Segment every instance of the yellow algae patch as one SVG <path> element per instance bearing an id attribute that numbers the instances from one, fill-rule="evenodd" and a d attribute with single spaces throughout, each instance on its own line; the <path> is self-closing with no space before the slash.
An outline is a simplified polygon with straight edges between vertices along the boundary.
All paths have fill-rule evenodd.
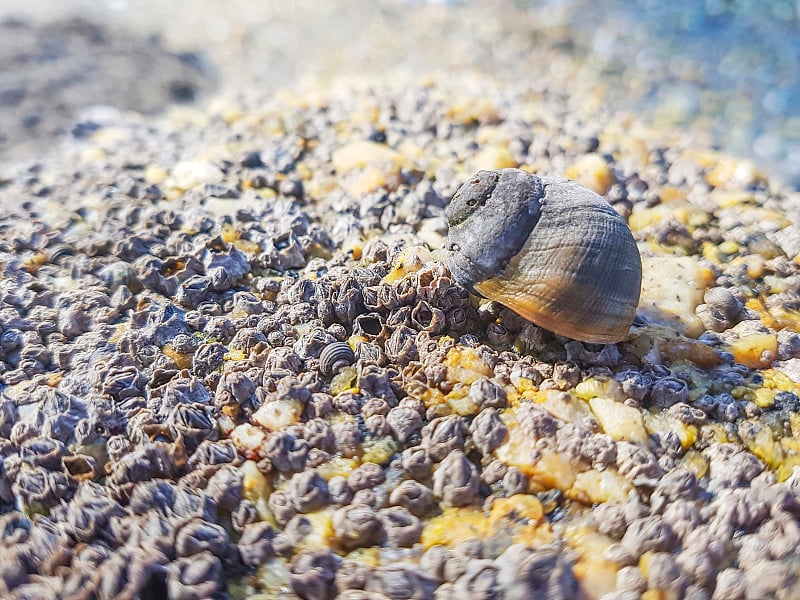
<path id="1" fill-rule="evenodd" d="M 775 471 L 777 480 L 780 482 L 786 481 L 792 474 L 795 467 L 800 467 L 800 454 L 797 453 L 797 450 L 792 449 L 788 455 L 786 455 L 784 459 Z M 784 445 L 788 440 L 785 438 L 782 442 Z"/>
<path id="2" fill-rule="evenodd" d="M 153 165 L 147 165 L 143 172 L 144 182 L 150 185 L 160 183 L 168 177 L 168 172 L 161 167 Z"/>
<path id="3" fill-rule="evenodd" d="M 495 450 L 495 456 L 510 466 L 516 466 L 531 479 L 532 489 L 548 489 L 555 488 L 565 491 L 571 486 L 575 479 L 574 467 L 568 457 L 551 449 L 541 450 L 535 447 L 535 440 L 531 439 L 521 428 L 516 419 L 516 410 L 507 408 L 501 415 L 501 419 L 507 427 L 508 435 L 506 442 Z"/>
<path id="4" fill-rule="evenodd" d="M 578 397 L 584 400 L 588 400 L 599 396 L 613 398 L 622 401 L 624 396 L 619 382 L 611 378 L 604 379 L 594 378 L 589 378 L 579 383 L 575 388 L 575 392 Z"/>
<path id="5" fill-rule="evenodd" d="M 453 547 L 475 537 L 485 538 L 488 528 L 488 523 L 483 511 L 475 508 L 465 507 L 458 508 L 450 507 L 444 509 L 441 515 L 433 517 L 424 524 L 420 540 L 425 549 L 435 545 L 443 545 L 449 547 Z"/>
<path id="6" fill-rule="evenodd" d="M 397 166 L 402 165 L 405 161 L 404 157 L 399 153 L 385 145 L 370 141 L 358 141 L 346 145 L 339 148 L 332 153 L 332 163 L 337 172 L 341 173 L 372 164 L 381 163 L 390 163 Z"/>
<path id="7" fill-rule="evenodd" d="M 616 441 L 627 441 L 641 444 L 647 447 L 649 440 L 641 412 L 637 409 L 606 397 L 597 397 L 589 400 L 589 404 L 603 431 Z"/>
<path id="8" fill-rule="evenodd" d="M 432 256 L 430 250 L 420 244 L 403 249 L 397 257 L 390 271 L 383 279 L 381 283 L 390 284 L 396 283 L 408 275 L 416 272 L 420 270 L 426 261 L 431 260 Z"/>
<path id="9" fill-rule="evenodd" d="M 530 525 L 518 527 L 511 538 L 511 544 L 520 544 L 530 548 L 540 547 L 554 542 L 554 535 L 551 526 L 546 523 L 539 525 Z"/>
<path id="10" fill-rule="evenodd" d="M 383 464 L 388 462 L 398 449 L 397 442 L 390 436 L 382 436 L 377 438 L 365 440 L 362 444 L 363 452 L 361 459 L 364 462 L 370 462 L 378 464 Z"/>
<path id="11" fill-rule="evenodd" d="M 341 371 L 332 378 L 330 386 L 330 393 L 334 396 L 346 391 L 357 390 L 353 387 L 357 378 L 357 371 L 355 367 L 351 366 L 348 366 L 341 369 Z"/>
<path id="12" fill-rule="evenodd" d="M 592 417 L 592 413 L 588 405 L 585 401 L 574 397 L 570 393 L 557 390 L 548 389 L 540 392 L 539 399 L 540 405 L 552 415 L 557 418 L 567 423 L 574 422 L 578 422 L 588 417 Z"/>
<path id="13" fill-rule="evenodd" d="M 644 414 L 644 422 L 647 429 L 650 433 L 657 433 L 663 436 L 670 433 L 676 434 L 683 448 L 686 449 L 692 446 L 697 440 L 699 432 L 696 426 L 692 425 L 688 425 L 664 412 L 650 412 L 646 411 Z"/>
<path id="14" fill-rule="evenodd" d="M 335 456 L 315 468 L 324 480 L 329 480 L 335 476 L 340 476 L 347 477 L 355 468 L 359 466 L 360 461 L 354 458 L 348 458 L 340 456 Z"/>
<path id="15" fill-rule="evenodd" d="M 523 377 L 516 377 L 516 375 L 512 374 L 511 381 L 511 385 L 507 387 L 506 391 L 513 394 L 518 401 L 520 398 L 538 402 L 542 401 L 538 386 L 531 379 Z"/>
<path id="16" fill-rule="evenodd" d="M 667 255 L 643 256 L 642 261 L 643 270 L 642 293 L 638 310 L 648 318 L 658 323 L 669 325 L 685 335 L 695 337 L 704 331 L 702 323 L 695 313 L 696 307 L 702 303 L 706 285 L 706 275 L 705 270 L 694 257 L 684 257 Z"/>
<path id="17" fill-rule="evenodd" d="M 771 309 L 766 306 L 765 301 L 761 298 L 750 298 L 745 303 L 746 308 L 750 309 L 756 312 L 764 325 L 777 330 L 787 328 L 796 331 L 800 331 L 800 311 L 778 307 Z M 779 293 L 787 291 L 786 282 L 779 278 L 774 283 L 777 285 L 772 286 L 771 276 L 764 276 L 764 282 L 769 284 L 772 293 Z"/>
<path id="18" fill-rule="evenodd" d="M 345 555 L 347 559 L 356 561 L 366 566 L 374 567 L 378 567 L 385 564 L 382 558 L 382 553 L 384 549 L 376 547 L 367 547 L 365 548 L 356 548 Z"/>
<path id="19" fill-rule="evenodd" d="M 670 203 L 670 206 L 675 206 L 676 201 L 684 200 L 686 196 L 686 192 L 684 189 L 668 186 L 666 186 L 660 189 L 659 195 L 662 203 L 666 202 Z"/>
<path id="20" fill-rule="evenodd" d="M 247 354 L 243 350 L 237 349 L 227 351 L 223 357 L 223 361 L 239 361 L 247 359 Z"/>
<path id="21" fill-rule="evenodd" d="M 679 362 L 690 362 L 702 367 L 709 367 L 721 364 L 722 358 L 715 349 L 694 339 L 683 336 L 668 326 L 652 323 L 643 328 L 635 328 L 625 341 L 625 347 L 646 362 L 661 362 L 665 360 L 672 363 Z"/>
<path id="22" fill-rule="evenodd" d="M 239 233 L 234 226 L 230 223 L 223 223 L 220 229 L 220 235 L 224 242 L 230 243 L 238 239 L 239 239 Z"/>
<path id="23" fill-rule="evenodd" d="M 667 204 L 661 204 L 647 208 L 642 205 L 636 205 L 628 220 L 629 227 L 633 231 L 639 231 L 657 224 L 663 221 L 676 221 L 688 225 L 693 214 L 692 207 L 688 202 L 676 201 Z"/>
<path id="24" fill-rule="evenodd" d="M 510 539 L 511 543 L 519 543 L 531 547 L 541 546 L 553 542 L 553 531 L 544 518 L 544 510 L 540 501 L 533 495 L 517 494 L 507 498 L 495 498 L 488 513 L 476 508 L 468 507 L 457 508 L 453 507 L 445 508 L 442 514 L 430 519 L 424 524 L 420 542 L 427 548 L 436 545 L 454 547 L 472 538 L 485 539 L 500 535 L 502 539 Z"/>
<path id="25" fill-rule="evenodd" d="M 642 169 L 649 164 L 649 149 L 646 141 L 639 133 L 633 134 L 626 132 L 625 134 L 621 134 L 621 138 L 618 142 L 620 151 L 615 153 L 615 157 L 618 159 L 630 156 L 634 158 L 638 167 Z"/>
<path id="26" fill-rule="evenodd" d="M 564 174 L 566 178 L 571 179 L 592 190 L 601 195 L 606 194 L 611 186 L 616 180 L 607 163 L 603 157 L 596 153 L 592 153 L 581 156 L 572 166 L 567 168 Z"/>
<path id="27" fill-rule="evenodd" d="M 528 524 L 537 524 L 541 523 L 544 516 L 544 509 L 542 503 L 536 496 L 525 494 L 516 494 L 506 498 L 497 498 L 493 501 L 489 516 L 489 523 L 491 527 L 495 528 L 503 525 L 503 522 L 510 519 L 517 522 L 524 520 Z"/>
<path id="28" fill-rule="evenodd" d="M 747 435 L 743 440 L 745 444 L 752 453 L 766 464 L 769 468 L 774 469 L 778 468 L 783 461 L 784 457 L 783 448 L 779 442 L 775 440 L 772 430 L 768 427 L 755 422 L 752 424 L 752 435 Z"/>
<path id="29" fill-rule="evenodd" d="M 260 428 L 248 423 L 243 423 L 236 426 L 230 433 L 229 437 L 239 451 L 247 458 L 253 458 L 257 457 L 260 450 L 266 439 L 266 433 Z"/>
<path id="30" fill-rule="evenodd" d="M 447 401 L 443 392 L 437 388 L 431 388 L 426 386 L 420 382 L 416 382 L 419 383 L 419 389 L 408 389 L 406 390 L 409 395 L 416 397 L 423 402 L 424 406 L 427 408 L 440 405 L 448 405 Z"/>
<path id="31" fill-rule="evenodd" d="M 516 466 L 531 480 L 531 490 L 538 490 L 557 489 L 565 491 L 571 487 L 575 479 L 575 468 L 568 456 L 551 449 L 540 450 L 534 447 L 535 440 L 530 439 L 515 422 L 507 422 L 508 430 L 508 440 L 495 451 L 496 457 L 510 466 Z M 505 414 L 501 417 L 506 422 Z"/>
<path id="32" fill-rule="evenodd" d="M 465 125 L 471 125 L 479 123 L 497 123 L 500 119 L 499 114 L 492 103 L 488 99 L 471 97 L 473 98 L 466 98 L 450 107 L 445 113 L 446 117 L 456 124 Z"/>
<path id="33" fill-rule="evenodd" d="M 443 362 L 447 368 L 448 374 L 448 381 L 466 385 L 470 385 L 475 381 L 483 377 L 491 377 L 493 374 L 493 370 L 484 360 L 478 349 L 469 347 L 453 347 L 447 354 Z"/>
<path id="34" fill-rule="evenodd" d="M 180 353 L 174 350 L 173 346 L 168 343 L 162 349 L 163 353 L 174 361 L 176 365 L 179 369 L 190 369 L 193 362 L 193 354 Z"/>
<path id="35" fill-rule="evenodd" d="M 603 558 L 603 554 L 615 541 L 609 537 L 602 535 L 585 524 L 580 523 L 567 528 L 565 532 L 565 539 L 568 545 L 576 551 L 579 557 L 572 569 L 580 584 L 585 598 L 597 599 L 608 593 L 613 592 L 616 587 L 616 577 L 618 565 Z"/>
<path id="36" fill-rule="evenodd" d="M 789 423 L 793 438 L 800 440 L 800 414 L 794 413 L 789 414 Z"/>
<path id="37" fill-rule="evenodd" d="M 715 189 L 709 194 L 709 198 L 715 202 L 721 208 L 733 208 L 748 204 L 754 203 L 755 197 L 752 192 L 744 191 L 732 191 L 719 189 Z"/>
<path id="38" fill-rule="evenodd" d="M 469 162 L 469 166 L 472 171 L 484 169 L 490 170 L 494 169 L 513 168 L 519 165 L 507 147 L 500 145 L 492 145 L 484 148 L 474 155 Z"/>
<path id="39" fill-rule="evenodd" d="M 776 394 L 783 391 L 800 394 L 800 385 L 791 380 L 785 373 L 771 369 L 765 369 L 761 371 L 762 379 L 763 377 L 762 386 L 755 391 L 755 401 L 760 407 L 765 408 L 772 406 Z M 794 421 L 791 420 L 795 416 L 797 419 L 800 426 L 800 416 L 796 415 L 793 412 L 790 416 L 790 422 L 792 426 L 793 435 L 800 438 L 800 427 L 795 431 Z"/>
<path id="40" fill-rule="evenodd" d="M 555 489 L 566 491 L 573 485 L 576 475 L 574 466 L 568 456 L 556 451 L 546 451 L 541 453 L 539 460 L 533 465 L 525 469 L 520 465 L 515 465 L 522 471 L 528 474 L 533 487 L 539 486 L 542 490 Z"/>
<path id="41" fill-rule="evenodd" d="M 594 469 L 578 473 L 572 486 L 565 494 L 568 498 L 579 501 L 585 504 L 589 504 L 609 502 L 627 502 L 630 494 L 634 489 L 632 483 L 615 469 L 610 468 L 602 471 Z"/>
<path id="42" fill-rule="evenodd" d="M 705 179 L 707 183 L 715 187 L 731 187 L 737 189 L 744 189 L 749 188 L 754 182 L 764 178 L 757 170 L 754 162 L 747 159 L 739 159 L 732 157 L 722 157 L 712 169 L 706 174 Z"/>
<path id="43" fill-rule="evenodd" d="M 247 460 L 240 467 L 240 471 L 242 475 L 242 493 L 243 497 L 251 501 L 255 506 L 261 520 L 273 522 L 273 516 L 268 506 L 268 499 L 273 490 L 272 486 L 267 478 L 258 468 L 255 462 L 251 460 Z"/>
<path id="44" fill-rule="evenodd" d="M 702 479 L 708 471 L 708 466 L 709 466 L 707 458 L 700 452 L 693 450 L 688 450 L 681 461 L 683 465 L 694 473 L 698 479 Z"/>
<path id="45" fill-rule="evenodd" d="M 347 177 L 341 184 L 345 191 L 350 195 L 354 197 L 358 197 L 381 188 L 385 188 L 391 191 L 397 188 L 400 182 L 397 167 L 383 168 L 373 165 L 368 165 L 359 172 Z"/>
<path id="46" fill-rule="evenodd" d="M 524 494 L 516 494 L 508 498 L 498 498 L 494 500 L 489 515 L 490 535 L 512 534 L 511 542 L 522 544 L 529 547 L 536 547 L 553 542 L 553 533 L 549 523 L 544 521 L 544 508 L 539 500 L 535 496 Z"/>
<path id="47" fill-rule="evenodd" d="M 709 442 L 730 443 L 738 443 L 738 438 L 734 435 L 730 435 L 724 427 L 719 423 L 710 422 L 705 424 L 701 427 L 703 439 Z"/>
<path id="48" fill-rule="evenodd" d="M 479 411 L 480 407 L 477 403 L 469 394 L 469 389 L 466 385 L 457 384 L 452 391 L 445 396 L 445 400 L 455 414 L 465 416 L 474 415 Z"/>
<path id="49" fill-rule="evenodd" d="M 196 188 L 207 183 L 220 181 L 223 177 L 222 171 L 210 162 L 201 160 L 185 160 L 176 164 L 171 173 L 171 175 L 165 182 L 168 187 L 176 188 L 184 191 Z"/>
<path id="50" fill-rule="evenodd" d="M 332 508 L 326 508 L 303 515 L 310 522 L 310 529 L 308 533 L 302 540 L 298 547 L 298 551 L 309 550 L 325 550 L 331 547 L 334 536 L 334 532 L 332 518 Z"/>
<path id="51" fill-rule="evenodd" d="M 731 343 L 729 348 L 734 357 L 735 361 L 744 365 L 750 368 L 766 368 L 770 366 L 775 358 L 778 346 L 776 335 L 768 333 L 757 333 L 742 337 Z"/>
<path id="52" fill-rule="evenodd" d="M 63 377 L 63 373 L 48 373 L 46 376 L 46 384 L 50 387 L 55 387 L 62 381 Z"/>
<path id="53" fill-rule="evenodd" d="M 341 248 L 343 252 L 350 253 L 353 259 L 357 261 L 361 260 L 363 252 L 363 247 L 365 240 L 359 235 L 355 235 L 349 237 L 342 242 Z"/>
<path id="54" fill-rule="evenodd" d="M 725 255 L 730 255 L 737 254 L 741 248 L 739 244 L 732 240 L 727 240 L 720 243 L 717 247 L 720 252 Z"/>
<path id="55" fill-rule="evenodd" d="M 273 401 L 264 403 L 252 416 L 252 420 L 261 426 L 272 431 L 278 431 L 299 421 L 303 410 L 303 404 L 298 400 L 280 399 Z"/>
<path id="56" fill-rule="evenodd" d="M 406 138 L 399 142 L 396 150 L 403 155 L 407 159 L 412 162 L 421 159 L 425 156 L 425 148 L 418 145 L 411 140 Z"/>
<path id="57" fill-rule="evenodd" d="M 756 389 L 753 393 L 753 402 L 760 408 L 771 408 L 774 404 L 775 397 L 779 392 L 776 390 L 763 387 Z"/>

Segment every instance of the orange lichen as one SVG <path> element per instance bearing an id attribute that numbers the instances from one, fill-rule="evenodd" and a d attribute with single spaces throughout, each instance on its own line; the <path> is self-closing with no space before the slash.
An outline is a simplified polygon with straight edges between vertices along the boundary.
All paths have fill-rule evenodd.
<path id="1" fill-rule="evenodd" d="M 612 467 L 601 471 L 593 469 L 578 473 L 572 486 L 564 495 L 569 498 L 588 505 L 607 502 L 626 502 L 634 488 L 632 483 Z"/>
<path id="2" fill-rule="evenodd" d="M 176 365 L 179 369 L 191 369 L 193 361 L 193 354 L 181 353 L 175 351 L 172 345 L 168 343 L 162 347 L 162 352 L 174 361 Z"/>
<path id="3" fill-rule="evenodd" d="M 487 530 L 487 521 L 483 511 L 476 508 L 466 507 L 448 507 L 439 515 L 431 518 L 423 527 L 420 541 L 425 548 L 429 548 L 435 545 L 443 545 L 449 547 L 453 547 L 475 537 L 484 538 Z"/>
<path id="4" fill-rule="evenodd" d="M 468 347 L 454 347 L 447 354 L 443 361 L 448 371 L 447 376 L 449 381 L 470 385 L 475 381 L 483 377 L 492 377 L 494 373 L 490 366 L 484 361 L 481 354 L 476 348 Z"/>
<path id="5" fill-rule="evenodd" d="M 573 567 L 573 572 L 581 585 L 583 597 L 597 599 L 607 593 L 613 592 L 616 586 L 616 576 L 619 566 L 614 563 L 603 558 L 605 550 L 614 543 L 614 540 L 597 532 L 589 526 L 580 523 L 567 528 L 565 532 L 565 539 L 569 546 L 578 552 L 578 559 Z"/>
<path id="6" fill-rule="evenodd" d="M 520 521 L 524 520 L 528 524 L 537 524 L 541 523 L 544 517 L 544 509 L 542 503 L 536 496 L 525 494 L 515 494 L 506 498 L 497 498 L 493 501 L 489 516 L 489 525 L 492 527 L 497 527 L 502 524 L 501 522 L 507 520 Z"/>
<path id="7" fill-rule="evenodd" d="M 359 466 L 360 462 L 357 458 L 347 458 L 339 456 L 335 456 L 317 467 L 317 471 L 323 479 L 328 480 L 335 476 L 342 476 L 347 477 L 355 468 Z"/>
<path id="8" fill-rule="evenodd" d="M 736 362 L 740 363 L 750 368 L 766 368 L 770 366 L 775 358 L 777 350 L 777 339 L 774 334 L 766 333 L 757 333 L 742 337 L 730 344 L 730 349 Z"/>
<path id="9" fill-rule="evenodd" d="M 581 156 L 575 163 L 566 169 L 565 173 L 565 177 L 572 179 L 600 195 L 606 194 L 616 179 L 605 160 L 600 154 L 593 153 Z"/>

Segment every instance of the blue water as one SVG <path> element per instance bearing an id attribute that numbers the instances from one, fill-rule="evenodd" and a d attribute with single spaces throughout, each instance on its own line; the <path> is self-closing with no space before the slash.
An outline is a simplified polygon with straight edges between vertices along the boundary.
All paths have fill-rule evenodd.
<path id="1" fill-rule="evenodd" d="M 544 5 L 569 12 L 572 27 L 587 37 L 589 50 L 625 72 L 627 77 L 646 78 L 644 91 L 621 88 L 616 98 L 610 99 L 616 104 L 628 104 L 638 112 L 678 127 L 695 123 L 711 131 L 716 142 L 724 151 L 753 158 L 762 169 L 796 188 L 800 188 L 800 0 L 551 0 Z M 542 2 L 532 1 L 532 10 L 542 10 Z"/>

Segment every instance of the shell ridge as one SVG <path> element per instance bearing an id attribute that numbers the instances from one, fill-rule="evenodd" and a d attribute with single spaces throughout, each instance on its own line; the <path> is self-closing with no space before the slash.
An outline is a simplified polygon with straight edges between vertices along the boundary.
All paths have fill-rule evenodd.
<path id="1" fill-rule="evenodd" d="M 554 177 L 538 177 L 516 169 L 499 170 L 499 179 L 491 197 L 486 198 L 485 206 L 473 211 L 468 219 L 451 227 L 448 239 L 448 263 L 456 281 L 478 294 L 501 303 L 540 326 L 575 339 L 593 342 L 619 341 L 625 335 L 633 320 L 641 289 L 641 261 L 636 243 L 625 221 L 602 197 L 570 180 Z M 468 193 L 454 196 L 453 202 L 461 202 Z"/>

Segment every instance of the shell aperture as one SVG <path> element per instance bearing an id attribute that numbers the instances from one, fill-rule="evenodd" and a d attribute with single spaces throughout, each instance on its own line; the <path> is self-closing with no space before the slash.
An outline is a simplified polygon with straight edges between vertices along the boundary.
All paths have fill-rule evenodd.
<path id="1" fill-rule="evenodd" d="M 501 303 L 536 324 L 559 334 L 583 341 L 602 343 L 618 341 L 625 336 L 634 318 L 641 287 L 641 260 L 633 237 L 626 223 L 602 197 L 570 180 L 553 177 L 540 177 L 518 169 L 503 169 L 496 171 L 480 171 L 457 191 L 446 210 L 449 227 L 446 259 L 455 280 L 474 293 Z"/>

